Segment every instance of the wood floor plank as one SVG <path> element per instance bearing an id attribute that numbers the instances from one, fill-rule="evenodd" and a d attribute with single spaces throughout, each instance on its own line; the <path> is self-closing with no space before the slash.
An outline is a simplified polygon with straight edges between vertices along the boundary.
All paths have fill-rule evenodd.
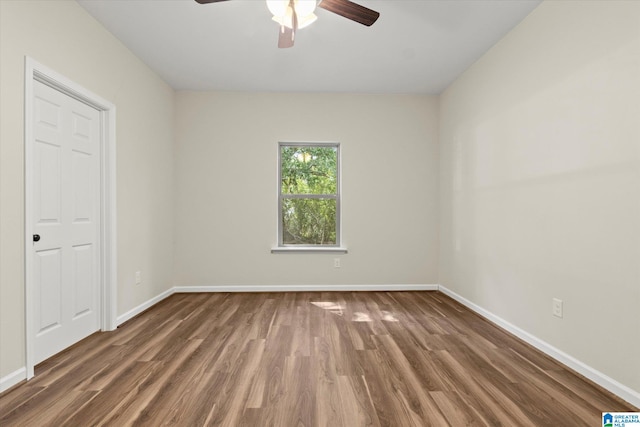
<path id="1" fill-rule="evenodd" d="M 213 421 L 219 408 L 217 404 L 218 396 L 218 392 L 229 380 L 229 374 L 221 372 L 206 372 L 203 377 L 186 393 L 178 397 L 171 407 L 172 421 L 175 417 L 176 422 L 173 425 L 199 426 L 214 425 Z"/>
<path id="2" fill-rule="evenodd" d="M 315 379 L 311 371 L 311 360 L 310 356 L 301 356 L 296 355 L 286 357 L 284 377 L 284 382 L 286 391 L 284 397 L 281 401 L 277 412 L 280 416 L 278 425 L 289 426 L 309 427 L 314 425 L 316 417 L 315 411 L 316 407 Z"/>
<path id="3" fill-rule="evenodd" d="M 24 405 L 26 405 L 39 394 L 46 390 L 46 386 L 32 386 L 28 387 L 20 386 L 9 392 L 7 392 L 0 399 L 0 414 L 3 418 L 9 415 L 11 411 L 14 411 Z"/>
<path id="4" fill-rule="evenodd" d="M 546 372 L 549 376 L 557 381 L 560 386 L 569 390 L 574 394 L 581 397 L 584 401 L 596 408 L 611 408 L 610 411 L 615 412 L 623 412 L 627 410 L 627 406 L 616 397 L 610 393 L 602 390 L 598 388 L 592 387 L 590 381 L 579 375 L 567 370 L 554 370 Z"/>
<path id="5" fill-rule="evenodd" d="M 93 398 L 97 392 L 89 392 L 72 390 L 62 395 L 58 395 L 53 399 L 47 399 L 45 405 L 46 410 L 42 411 L 29 411 L 25 416 L 23 413 L 24 407 L 16 411 L 11 411 L 0 425 L 12 425 L 12 424 L 28 426 L 53 426 L 60 425 L 67 419 L 69 414 L 73 414 L 81 407 Z"/>
<path id="6" fill-rule="evenodd" d="M 343 398 L 340 394 L 338 379 L 332 354 L 329 344 L 325 338 L 317 335 L 314 339 L 314 346 L 312 354 L 313 372 L 315 376 L 316 392 L 316 396 L 321 398 L 316 398 L 316 425 L 321 426 L 335 426 L 350 425 L 345 422 Z"/>
<path id="7" fill-rule="evenodd" d="M 0 395 L 0 426 L 61 426 L 288 426 L 494 426 L 599 425 L 601 411 L 639 411 L 633 407 L 439 292 L 302 292 L 298 293 L 249 293 L 175 294 L 121 325 L 116 331 L 95 334 L 36 366 L 36 378 Z"/>
<path id="8" fill-rule="evenodd" d="M 148 375 L 141 384 L 136 387 L 130 389 L 125 398 L 121 400 L 118 411 L 112 411 L 106 422 L 115 425 L 153 425 L 144 423 L 147 409 L 158 394 L 166 390 L 163 386 L 171 377 L 184 361 L 191 356 L 201 343 L 201 340 L 189 340 L 188 342 L 174 343 L 175 351 L 167 352 L 167 358 L 162 369 L 158 371 L 157 375 Z M 79 426 L 81 419 L 78 419 Z"/>
<path id="9" fill-rule="evenodd" d="M 364 376 L 338 376 L 336 382 L 340 397 L 341 417 L 341 423 L 336 425 L 354 426 L 379 426 L 380 422 L 377 416 L 372 399 L 368 391 L 368 387 Z M 337 424 L 321 424 L 324 425 L 335 425 Z"/>
<path id="10" fill-rule="evenodd" d="M 270 338 L 265 341 L 265 355 L 260 362 L 254 376 L 249 395 L 245 406 L 248 408 L 261 408 L 268 405 L 272 405 L 280 399 L 282 395 L 284 386 L 283 381 L 284 366 L 286 357 L 290 355 L 293 337 L 291 331 L 291 326 L 284 325 L 272 328 L 269 334 Z"/>
<path id="11" fill-rule="evenodd" d="M 534 426 L 532 422 L 520 408 L 504 396 L 503 392 L 492 383 L 492 378 L 474 369 L 470 371 L 456 359 L 448 350 L 436 352 L 434 356 L 449 373 L 454 380 L 455 388 L 464 400 L 468 402 L 492 425 L 509 426 L 513 425 L 524 426 Z M 476 375 L 469 375 L 473 371 Z"/>
<path id="12" fill-rule="evenodd" d="M 447 425 L 447 420 L 445 419 L 435 403 L 429 395 L 428 390 L 423 387 L 418 377 L 424 375 L 421 369 L 416 370 L 407 359 L 395 340 L 390 335 L 382 335 L 375 338 L 378 343 L 378 350 L 383 362 L 381 363 L 386 364 L 388 376 L 397 378 L 401 384 L 405 386 L 404 390 L 400 389 L 405 403 L 409 403 L 411 413 L 415 414 L 413 419 L 422 420 L 423 425 L 434 425 L 436 426 Z"/>
<path id="13" fill-rule="evenodd" d="M 387 370 L 378 350 L 365 350 L 361 352 L 364 361 L 365 371 L 363 376 L 367 380 L 367 384 L 371 399 L 381 426 L 390 427 L 399 425 L 406 426 L 410 426 L 414 425 L 410 411 L 410 407 L 404 398 L 400 396 L 405 386 L 398 379 L 393 377 Z"/>
<path id="14" fill-rule="evenodd" d="M 69 416 L 63 425 L 94 425 L 99 424 L 108 419 L 115 413 L 119 411 L 127 405 L 131 405 L 135 402 L 140 403 L 138 392 L 157 375 L 161 373 L 162 363 L 158 362 L 135 362 L 128 365 L 126 369 L 120 373 L 117 377 L 113 378 L 108 387 L 101 391 L 97 391 L 98 395 L 90 402 L 79 410 Z M 142 405 L 133 405 L 142 409 Z"/>
<path id="15" fill-rule="evenodd" d="M 359 364 L 355 347 L 350 334 L 345 324 L 347 320 L 341 315 L 332 315 L 327 318 L 327 331 L 328 337 L 333 353 L 334 360 L 336 364 L 336 373 L 339 375 L 362 375 L 362 370 Z"/>
<path id="16" fill-rule="evenodd" d="M 461 399 L 458 393 L 454 391 L 434 391 L 429 393 L 449 424 L 453 426 L 489 426 L 489 424 L 485 423 L 479 415 Z"/>
<path id="17" fill-rule="evenodd" d="M 216 416 L 211 421 L 213 425 L 218 425 L 232 427 L 238 425 L 250 391 L 251 384 L 260 361 L 263 356 L 265 348 L 265 340 L 251 340 L 244 346 L 241 352 L 238 356 L 237 362 L 229 373 L 228 380 L 218 392 L 218 399 L 216 402 Z"/>

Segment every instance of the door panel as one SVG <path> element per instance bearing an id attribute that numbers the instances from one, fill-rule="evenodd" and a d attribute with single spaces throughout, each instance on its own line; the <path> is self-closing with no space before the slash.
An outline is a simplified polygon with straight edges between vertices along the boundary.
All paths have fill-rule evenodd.
<path id="1" fill-rule="evenodd" d="M 36 315 L 38 319 L 37 323 L 38 327 L 37 335 L 41 335 L 47 331 L 57 326 L 60 326 L 62 321 L 61 316 L 61 286 L 62 282 L 61 259 L 61 250 L 57 248 L 37 252 L 34 264 L 36 270 L 34 276 L 39 285 L 37 288 L 37 306 Z"/>
<path id="2" fill-rule="evenodd" d="M 33 243 L 33 259 L 34 310 L 37 328 L 34 341 L 35 363 L 38 363 L 98 330 L 100 314 L 99 249 L 100 216 L 100 116 L 97 110 L 42 83 L 34 81 L 34 138 L 33 197 L 34 215 L 32 219 L 34 234 L 40 235 L 40 240 Z"/>
<path id="3" fill-rule="evenodd" d="M 72 182 L 74 192 L 73 209 L 73 224 L 91 222 L 92 210 L 92 199 L 91 194 L 93 190 L 91 186 L 92 160 L 91 156 L 85 153 L 73 151 L 72 170 Z"/>
<path id="4" fill-rule="evenodd" d="M 60 193 L 60 180 L 61 170 L 60 147 L 37 139 L 35 150 L 35 180 L 38 193 L 35 198 L 35 206 L 36 220 L 39 224 L 50 223 L 59 223 L 61 218 Z"/>
<path id="5" fill-rule="evenodd" d="M 75 294 L 75 304 L 73 314 L 74 319 L 91 311 L 93 298 L 92 289 L 83 285 L 92 281 L 93 273 L 93 245 L 79 245 L 73 247 L 73 286 Z"/>

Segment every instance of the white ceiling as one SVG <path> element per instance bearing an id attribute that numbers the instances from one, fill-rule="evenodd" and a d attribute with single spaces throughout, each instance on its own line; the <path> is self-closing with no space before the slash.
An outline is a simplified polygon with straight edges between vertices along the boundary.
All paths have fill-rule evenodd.
<path id="1" fill-rule="evenodd" d="M 78 0 L 80 4 L 141 59 L 175 89 L 251 91 L 405 93 L 438 94 L 539 4 L 540 0 L 355 0 L 359 4 L 378 11 L 382 15 L 372 27 L 366 27 L 322 9 L 317 9 L 318 20 L 307 28 L 298 31 L 294 48 L 277 49 L 278 25 L 272 21 L 264 0 L 236 0 L 201 6 L 193 0 Z"/>

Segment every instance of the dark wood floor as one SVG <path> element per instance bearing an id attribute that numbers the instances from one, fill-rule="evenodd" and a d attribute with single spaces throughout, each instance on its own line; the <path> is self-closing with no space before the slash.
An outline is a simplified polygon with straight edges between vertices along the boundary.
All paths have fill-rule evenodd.
<path id="1" fill-rule="evenodd" d="M 178 425 L 183 426 L 219 425 L 230 426 L 455 426 L 471 425 L 504 426 L 601 426 L 601 411 L 638 411 L 438 292 L 360 292 L 348 293 L 176 294 L 111 333 L 97 333 L 36 367 L 36 378 L 0 396 L 0 426 Z"/>

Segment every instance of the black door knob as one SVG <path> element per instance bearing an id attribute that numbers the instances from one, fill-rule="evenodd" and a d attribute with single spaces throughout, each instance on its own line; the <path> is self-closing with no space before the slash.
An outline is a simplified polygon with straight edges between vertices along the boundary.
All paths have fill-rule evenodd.
<path id="1" fill-rule="evenodd" d="M 33 240 L 34 242 L 38 242 L 40 239 L 40 235 L 38 234 L 34 234 L 33 236 Z"/>

